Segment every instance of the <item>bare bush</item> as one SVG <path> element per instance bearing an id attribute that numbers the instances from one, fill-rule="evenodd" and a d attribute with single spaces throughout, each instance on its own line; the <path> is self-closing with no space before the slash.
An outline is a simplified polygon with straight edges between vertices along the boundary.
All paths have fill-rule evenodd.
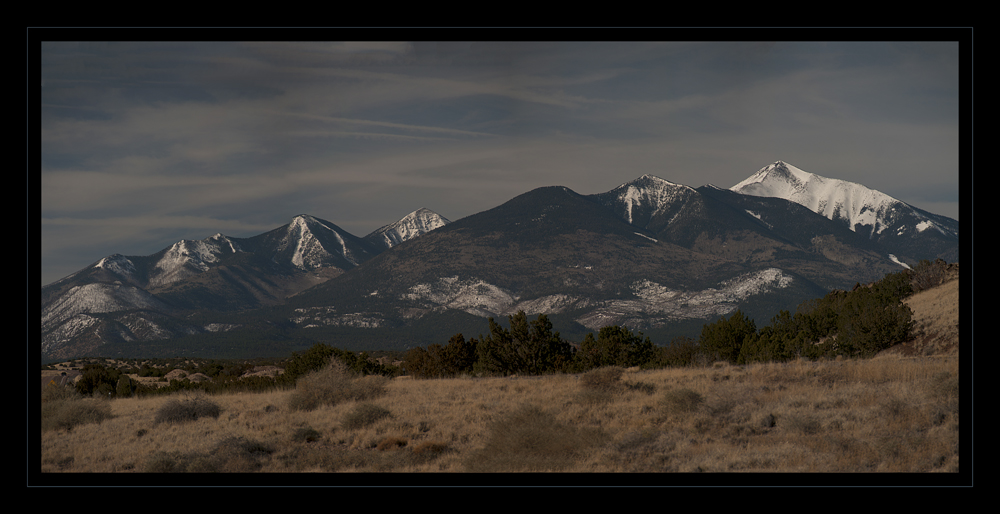
<path id="1" fill-rule="evenodd" d="M 154 421 L 155 424 L 166 423 L 181 423 L 193 421 L 202 418 L 207 417 L 218 418 L 221 412 L 220 406 L 214 402 L 201 398 L 192 398 L 194 399 L 180 400 L 174 399 L 163 404 L 157 412 Z"/>
<path id="2" fill-rule="evenodd" d="M 384 394 L 389 379 L 383 376 L 373 375 L 361 377 L 355 377 L 345 364 L 335 358 L 326 367 L 306 375 L 298 379 L 295 390 L 289 398 L 289 407 L 294 410 L 311 411 L 323 405 L 331 406 L 348 401 L 363 401 L 375 398 Z"/>

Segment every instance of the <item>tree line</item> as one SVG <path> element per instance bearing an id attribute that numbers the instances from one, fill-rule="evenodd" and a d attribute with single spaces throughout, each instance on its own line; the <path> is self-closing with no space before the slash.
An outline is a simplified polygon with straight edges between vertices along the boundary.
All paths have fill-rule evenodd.
<path id="1" fill-rule="evenodd" d="M 489 333 L 467 340 L 462 333 L 455 334 L 445 345 L 434 344 L 409 350 L 405 355 L 402 366 L 405 372 L 416 377 L 446 377 L 464 374 L 477 376 L 523 374 L 531 375 L 564 372 L 580 372 L 604 366 L 640 367 L 649 368 L 703 364 L 718 361 L 740 364 L 759 362 L 781 362 L 799 358 L 816 359 L 840 356 L 851 358 L 869 358 L 893 345 L 910 339 L 913 326 L 912 310 L 902 301 L 915 292 L 942 283 L 948 265 L 939 259 L 933 263 L 925 260 L 913 269 L 887 274 L 883 279 L 868 285 L 857 284 L 851 291 L 835 290 L 820 298 L 802 302 L 794 314 L 784 309 L 761 328 L 740 310 L 704 325 L 698 338 L 679 336 L 665 346 L 654 345 L 649 338 L 620 326 L 604 326 L 596 335 L 588 333 L 578 346 L 562 339 L 544 313 L 531 322 L 523 311 L 508 317 L 510 329 L 502 327 L 492 318 L 488 319 Z"/>

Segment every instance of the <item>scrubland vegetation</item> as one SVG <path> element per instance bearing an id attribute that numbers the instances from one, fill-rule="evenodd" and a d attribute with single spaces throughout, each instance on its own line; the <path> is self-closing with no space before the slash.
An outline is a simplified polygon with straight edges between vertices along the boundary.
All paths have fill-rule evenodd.
<path id="1" fill-rule="evenodd" d="M 829 360 L 737 365 L 720 362 L 709 366 L 632 371 L 607 366 L 581 374 L 558 374 L 541 377 L 405 379 L 353 375 L 338 361 L 303 378 L 295 389 L 209 395 L 201 392 L 179 392 L 172 395 L 106 399 L 50 394 L 43 398 L 41 468 L 43 472 L 586 472 L 953 472 L 959 471 L 959 404 L 957 357 L 881 357 L 867 360 Z"/>
<path id="2" fill-rule="evenodd" d="M 761 330 L 739 312 L 705 326 L 701 338 L 661 347 L 622 327 L 605 327 L 577 347 L 561 339 L 543 314 L 532 322 L 520 312 L 506 329 L 490 319 L 488 335 L 467 340 L 459 333 L 446 344 L 410 350 L 394 364 L 320 344 L 280 362 L 284 372 L 277 376 L 253 376 L 250 363 L 185 362 L 186 370 L 213 378 L 205 383 L 175 378 L 157 388 L 138 383 L 139 377 L 167 377 L 163 367 L 134 363 L 113 368 L 90 360 L 74 386 L 45 385 L 41 400 L 41 472 L 203 473 L 208 472 L 273 473 L 335 472 L 446 473 L 521 472 L 604 473 L 788 472 L 793 473 L 955 473 L 959 471 L 959 367 L 957 354 L 906 357 L 878 352 L 905 338 L 912 324 L 909 308 L 900 303 L 926 274 L 918 270 L 804 304 L 794 316 L 783 312 Z"/>

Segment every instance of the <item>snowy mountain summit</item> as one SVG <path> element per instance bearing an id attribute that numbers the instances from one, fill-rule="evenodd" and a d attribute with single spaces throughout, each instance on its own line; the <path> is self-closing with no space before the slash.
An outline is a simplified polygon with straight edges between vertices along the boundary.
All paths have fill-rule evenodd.
<path id="1" fill-rule="evenodd" d="M 744 195 L 782 198 L 799 204 L 831 220 L 841 220 L 853 231 L 876 239 L 888 230 L 895 231 L 897 236 L 908 232 L 920 232 L 933 228 L 946 237 L 958 238 L 957 221 L 920 210 L 881 192 L 853 182 L 828 178 L 804 171 L 783 161 L 778 161 L 763 168 L 729 189 Z"/>
<path id="2" fill-rule="evenodd" d="M 382 227 L 365 237 L 369 242 L 389 248 L 450 223 L 448 219 L 426 208 L 421 208 L 410 213 L 398 221 Z"/>

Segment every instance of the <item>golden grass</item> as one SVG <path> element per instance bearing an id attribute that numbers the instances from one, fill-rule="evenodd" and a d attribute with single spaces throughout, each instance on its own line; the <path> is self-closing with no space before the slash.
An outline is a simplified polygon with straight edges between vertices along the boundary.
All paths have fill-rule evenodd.
<path id="1" fill-rule="evenodd" d="M 320 406 L 308 411 L 290 408 L 293 391 L 208 396 L 221 408 L 221 415 L 180 423 L 155 424 L 157 409 L 178 396 L 106 400 L 111 419 L 41 433 L 41 471 L 46 472 L 144 472 L 175 464 L 186 470 L 285 472 L 396 472 L 405 473 L 514 471 L 599 472 L 956 472 L 959 468 L 958 357 L 894 358 L 852 361 L 796 362 L 610 373 L 620 387 L 590 387 L 579 375 L 509 378 L 469 378 L 389 381 L 380 397 Z M 367 411 L 378 411 L 361 423 L 349 421 Z"/>

